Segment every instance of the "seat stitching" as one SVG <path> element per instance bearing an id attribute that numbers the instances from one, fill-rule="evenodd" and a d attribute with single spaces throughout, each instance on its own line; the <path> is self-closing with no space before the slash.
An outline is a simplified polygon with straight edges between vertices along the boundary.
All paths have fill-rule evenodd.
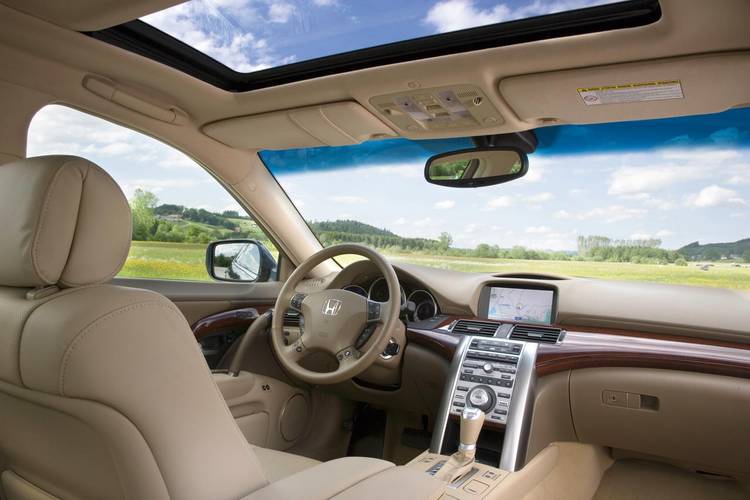
<path id="1" fill-rule="evenodd" d="M 63 357 L 59 378 L 58 387 L 58 391 L 61 395 L 65 396 L 64 387 L 66 370 L 71 357 L 77 347 L 96 326 L 126 312 L 150 306 L 162 307 L 173 312 L 171 308 L 155 300 L 145 300 L 131 303 L 114 310 L 95 319 L 80 331 L 68 346 Z"/>
<path id="2" fill-rule="evenodd" d="M 120 264 L 115 266 L 116 269 L 105 277 L 95 282 L 94 284 L 100 284 L 108 281 L 116 275 L 121 269 L 128 255 L 131 245 L 131 237 L 128 237 L 123 241 L 119 259 L 118 260 Z M 113 182 L 117 189 L 121 189 L 117 182 L 103 169 L 97 165 L 89 162 L 89 169 L 88 169 L 84 178 L 84 183 L 81 194 L 81 203 L 83 196 L 83 192 L 85 188 L 85 183 L 89 171 L 93 169 L 102 174 Z M 67 286 L 79 286 L 84 284 L 70 280 L 60 280 L 60 283 Z M 128 217 L 128 234 L 132 234 L 132 217 Z M 70 251 L 68 257 L 70 257 Z M 64 274 L 65 269 L 63 269 Z"/>
<path id="3" fill-rule="evenodd" d="M 44 227 L 47 213 L 49 208 L 49 204 L 56 186 L 59 177 L 67 165 L 78 160 L 68 160 L 59 166 L 52 179 L 45 194 L 42 210 L 38 218 L 33 239 L 32 248 L 32 266 L 34 271 L 41 280 L 46 283 L 53 283 L 53 280 L 46 277 L 37 263 L 38 253 L 38 243 Z M 79 209 L 80 207 L 80 199 L 79 201 Z M 68 252 L 70 251 L 70 246 Z"/>

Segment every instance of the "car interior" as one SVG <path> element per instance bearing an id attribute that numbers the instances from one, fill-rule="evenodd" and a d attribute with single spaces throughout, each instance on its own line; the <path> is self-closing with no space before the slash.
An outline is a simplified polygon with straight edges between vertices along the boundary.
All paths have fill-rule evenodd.
<path id="1" fill-rule="evenodd" d="M 321 161 L 306 171 L 350 206 L 362 201 L 327 163 L 370 157 L 382 145 L 454 144 L 423 156 L 414 177 L 422 186 L 479 197 L 535 175 L 535 152 L 555 126 L 583 127 L 733 114 L 747 120 L 750 103 L 750 3 L 745 0 L 631 0 L 616 2 L 550 2 L 564 7 L 519 19 L 496 19 L 427 36 L 415 35 L 371 45 L 334 47 L 329 53 L 258 68 L 219 62 L 198 43 L 172 36 L 160 13 L 184 7 L 181 0 L 0 0 L 0 401 L 0 500 L 43 499 L 558 499 L 563 500 L 750 499 L 750 290 L 591 278 L 504 268 L 467 271 L 402 261 L 365 240 L 324 242 L 303 212 L 324 203 L 328 193 L 299 203 L 282 175 L 289 161 Z M 153 139 L 195 162 L 207 179 L 196 190 L 219 189 L 268 239 L 224 237 L 198 243 L 205 280 L 149 277 L 121 271 L 142 247 L 133 192 L 96 155 L 135 165 L 110 125 Z M 343 8 L 351 1 L 284 2 L 256 1 L 279 24 L 307 8 Z M 70 138 L 74 150 L 33 131 L 37 113 L 62 109 L 47 130 Z M 465 209 L 461 227 L 487 221 L 499 212 Z M 224 9 L 250 0 L 191 0 L 205 8 Z M 104 124 L 81 133 L 72 112 Z M 470 0 L 446 0 L 428 5 L 480 7 Z M 104 150 L 81 146 L 98 133 Z M 520 301 L 516 313 L 505 314 L 506 300 Z M 745 210 L 745 200 L 735 195 L 727 203 Z M 165 214 L 152 227 L 173 222 L 180 218 Z M 750 163 L 733 165 L 749 179 Z M 395 10 L 383 26 L 399 24 Z M 399 176 L 383 180 L 396 191 Z"/>

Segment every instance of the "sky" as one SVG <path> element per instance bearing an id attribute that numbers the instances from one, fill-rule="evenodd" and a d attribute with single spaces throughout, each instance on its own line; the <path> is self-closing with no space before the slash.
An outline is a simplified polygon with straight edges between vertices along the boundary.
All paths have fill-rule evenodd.
<path id="1" fill-rule="evenodd" d="M 402 236 L 436 238 L 443 230 L 452 234 L 456 246 L 470 248 L 482 243 L 550 250 L 575 250 L 578 235 L 602 235 L 618 239 L 660 238 L 664 248 L 675 249 L 693 241 L 724 242 L 750 237 L 750 108 L 705 116 L 587 126 L 563 126 L 537 130 L 540 146 L 530 157 L 528 174 L 523 179 L 500 185 L 475 189 L 454 189 L 428 184 L 423 177 L 424 162 L 431 154 L 466 145 L 466 139 L 412 142 L 404 139 L 377 141 L 355 146 L 261 153 L 264 160 L 307 220 L 354 219 L 389 229 Z M 154 192 L 161 201 L 220 212 L 241 209 L 234 199 L 204 170 L 184 154 L 152 138 L 70 108 L 54 105 L 43 108 L 33 119 L 29 133 L 28 155 L 69 154 L 81 155 L 103 166 L 116 180 L 129 198 L 137 187 Z"/>
<path id="2" fill-rule="evenodd" d="M 506 21 L 613 2 L 613 0 L 399 0 L 193 0 L 141 18 L 146 22 L 207 54 L 239 72 L 250 72 L 314 58 L 413 38 Z"/>

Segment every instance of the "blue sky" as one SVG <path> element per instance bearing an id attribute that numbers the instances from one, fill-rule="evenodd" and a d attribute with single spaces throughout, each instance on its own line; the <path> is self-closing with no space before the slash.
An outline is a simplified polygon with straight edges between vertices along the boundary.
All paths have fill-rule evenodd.
<path id="1" fill-rule="evenodd" d="M 568 126 L 538 130 L 540 147 L 530 158 L 529 173 L 519 181 L 480 189 L 453 189 L 426 184 L 422 176 L 424 161 L 430 152 L 446 148 L 446 142 L 411 144 L 404 140 L 382 141 L 351 147 L 263 154 L 282 185 L 307 220 L 350 218 L 387 228 L 403 236 L 437 237 L 442 230 L 452 233 L 457 246 L 470 247 L 483 242 L 508 247 L 518 244 L 537 249 L 575 250 L 577 236 L 595 234 L 618 238 L 661 237 L 666 248 L 677 248 L 698 239 L 702 243 L 732 241 L 750 236 L 750 108 L 706 116 L 588 126 Z M 161 201 L 218 211 L 240 207 L 210 175 L 185 155 L 149 137 L 63 106 L 47 106 L 33 119 L 29 133 L 28 155 L 68 153 L 90 158 L 111 173 L 129 197 L 137 187 L 155 192 Z M 448 141 L 460 146 L 465 140 Z"/>
<path id="2" fill-rule="evenodd" d="M 147 22 L 209 55 L 238 71 L 246 72 L 397 41 L 467 28 L 612 2 L 612 0 L 393 0 L 364 1 L 337 0 L 193 0 L 142 18 Z"/>

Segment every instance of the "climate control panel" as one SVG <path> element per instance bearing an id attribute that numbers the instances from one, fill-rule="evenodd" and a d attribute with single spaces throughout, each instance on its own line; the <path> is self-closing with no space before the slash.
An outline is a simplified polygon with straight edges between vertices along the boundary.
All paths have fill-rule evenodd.
<path id="1" fill-rule="evenodd" d="M 489 421 L 503 424 L 507 422 L 519 358 L 524 345 L 523 343 L 504 340 L 475 338 L 472 339 L 461 365 L 460 372 L 451 401 L 451 413 L 459 416 L 465 407 L 472 407 L 480 409 L 485 412 Z"/>

